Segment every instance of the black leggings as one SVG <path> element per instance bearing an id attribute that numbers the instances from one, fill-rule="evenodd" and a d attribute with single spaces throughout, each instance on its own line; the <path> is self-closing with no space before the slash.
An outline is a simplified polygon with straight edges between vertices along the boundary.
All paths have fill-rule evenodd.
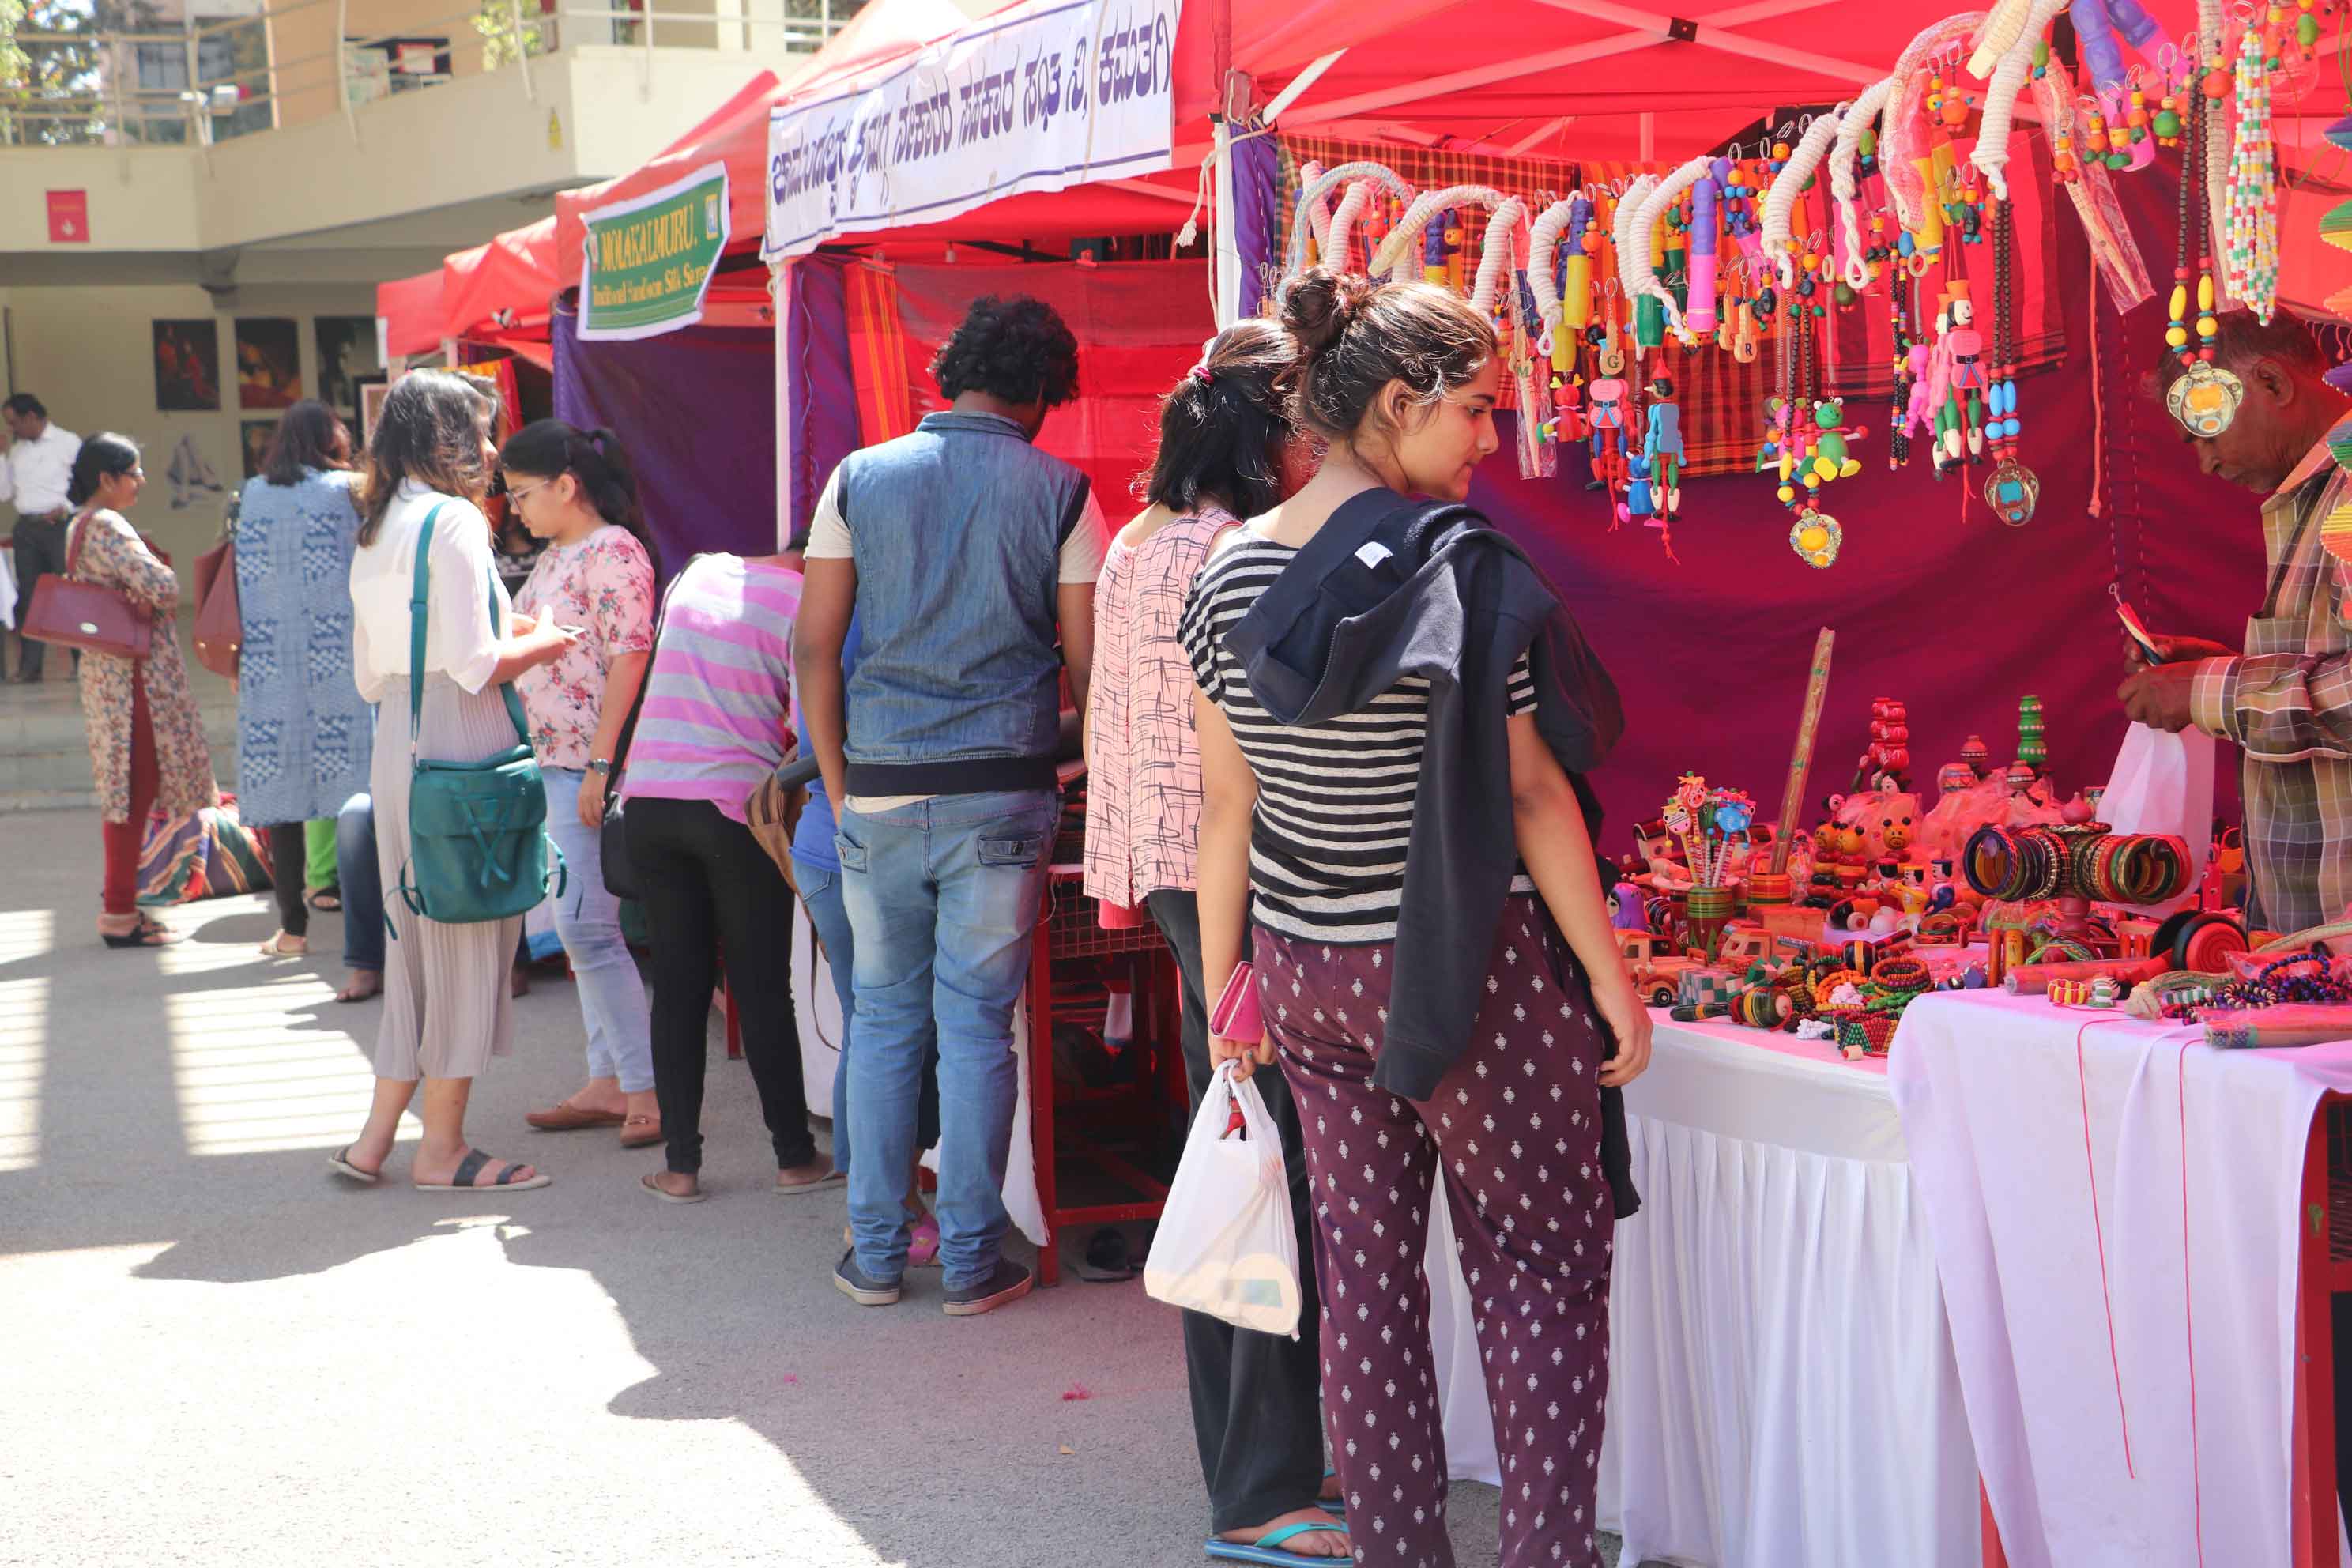
<path id="1" fill-rule="evenodd" d="M 698 1125 L 705 1087 L 707 1030 L 720 949 L 724 949 L 729 984 L 740 1016 L 744 1057 L 758 1091 L 779 1170 L 814 1161 L 790 980 L 794 900 L 781 872 L 747 828 L 708 802 L 632 797 L 625 805 L 629 851 L 653 939 L 652 1046 L 656 1095 L 667 1138 L 667 1167 L 675 1173 L 698 1173 L 703 1142 Z"/>
<path id="2" fill-rule="evenodd" d="M 281 930 L 289 936 L 307 937 L 309 907 L 306 901 L 307 855 L 305 825 L 300 822 L 270 825 L 268 831 L 270 852 L 272 888 Z"/>

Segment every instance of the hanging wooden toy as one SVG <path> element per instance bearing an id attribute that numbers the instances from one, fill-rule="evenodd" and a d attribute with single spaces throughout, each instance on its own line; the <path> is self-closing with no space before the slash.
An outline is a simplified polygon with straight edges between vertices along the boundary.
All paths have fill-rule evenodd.
<path id="1" fill-rule="evenodd" d="M 1623 381 L 1612 377 L 1591 380 L 1585 388 L 1590 441 L 1589 465 L 1595 483 L 1612 500 L 1612 513 L 1614 518 L 1613 498 L 1626 486 L 1629 477 L 1626 398 L 1629 389 Z"/>
<path id="2" fill-rule="evenodd" d="M 1760 241 L 1763 253 L 1776 264 L 1783 290 L 1797 287 L 1798 247 L 1792 233 L 1792 217 L 1799 193 L 1811 184 L 1838 133 L 1842 118 L 1850 105 L 1841 105 L 1838 110 L 1812 121 L 1776 176 L 1765 197 Z"/>
<path id="3" fill-rule="evenodd" d="M 2191 121 L 2184 147 L 2175 279 L 2170 297 L 2166 342 L 2186 371 L 2171 383 L 2167 394 L 2167 411 L 2194 437 L 2210 439 L 2226 431 L 2234 421 L 2245 393 L 2236 374 L 2214 362 L 2219 330 L 2209 206 L 2202 170 L 2210 148 L 2207 121 L 2213 99 L 2201 90 L 2191 97 Z M 2190 312 L 2192 279 L 2195 311 Z M 2190 343 L 2192 321 L 2197 342 Z"/>
<path id="4" fill-rule="evenodd" d="M 1647 300 L 1654 328 L 1636 314 L 1636 353 L 1662 344 L 1668 330 L 1685 343 L 1693 340 L 1692 329 L 1685 324 L 1683 308 L 1659 276 L 1655 263 L 1658 232 L 1669 211 L 1684 194 L 1710 175 L 1714 159 L 1705 154 L 1686 161 L 1664 179 L 1652 181 L 1648 175 L 1630 189 L 1619 210 L 1633 203 L 1635 191 L 1643 193 L 1630 221 L 1621 216 L 1619 234 L 1620 286 L 1639 310 Z"/>
<path id="5" fill-rule="evenodd" d="M 2011 203 L 2003 198 L 1995 207 L 1993 244 L 1995 276 L 1994 325 L 1985 434 L 1996 462 L 1984 488 L 1984 498 L 1998 517 L 2010 526 L 2021 526 L 2030 521 L 2038 504 L 2039 478 L 2018 460 L 2021 423 L 2018 412 L 2017 376 L 2021 356 L 2016 328 L 2013 215 Z"/>
<path id="6" fill-rule="evenodd" d="M 2016 99 L 2027 86 L 2034 57 L 2044 32 L 2057 15 L 2064 10 L 2070 0 L 2030 0 L 2018 35 L 1995 58 L 1996 62 L 1988 71 L 1976 68 L 1986 57 L 1986 47 L 1999 36 L 1996 26 L 2005 13 L 1994 12 L 1969 62 L 1971 74 L 1989 79 L 1978 137 L 1970 154 L 1970 163 L 1980 174 L 1995 202 L 2006 201 L 2010 192 L 2005 170 L 2009 163 Z"/>
<path id="7" fill-rule="evenodd" d="M 1716 157 L 1692 188 L 1685 322 L 1694 334 L 1712 334 L 1717 328 L 1718 245 L 1721 226 L 1720 205 L 1725 177 L 1729 166 L 1729 160 Z"/>
<path id="8" fill-rule="evenodd" d="M 1668 523 L 1679 518 L 1681 468 L 1685 459 L 1678 405 L 1674 401 L 1675 388 L 1671 379 L 1663 374 L 1654 377 L 1649 385 L 1651 399 L 1645 413 L 1645 436 L 1643 450 L 1657 498 L 1656 510 Z"/>

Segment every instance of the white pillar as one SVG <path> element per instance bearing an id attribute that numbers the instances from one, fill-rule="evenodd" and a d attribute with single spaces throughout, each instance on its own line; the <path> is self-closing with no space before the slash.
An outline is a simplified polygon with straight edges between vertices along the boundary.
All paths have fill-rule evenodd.
<path id="1" fill-rule="evenodd" d="M 1213 142 L 1215 225 L 1213 260 L 1215 283 L 1215 323 L 1221 331 L 1241 318 L 1242 263 L 1236 242 L 1231 133 L 1229 123 L 1222 119 L 1215 126 Z"/>
<path id="2" fill-rule="evenodd" d="M 788 259 L 771 264 L 770 290 L 774 317 L 776 418 L 775 437 L 777 491 L 776 547 L 781 552 L 793 532 L 791 483 L 793 463 L 792 386 L 790 343 L 790 269 L 793 263 Z"/>

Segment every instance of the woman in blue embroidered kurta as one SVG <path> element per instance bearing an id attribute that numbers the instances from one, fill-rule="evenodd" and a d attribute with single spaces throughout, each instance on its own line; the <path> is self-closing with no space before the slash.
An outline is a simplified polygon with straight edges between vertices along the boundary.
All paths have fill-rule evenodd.
<path id="1" fill-rule="evenodd" d="M 302 823 L 334 818 L 351 796 L 366 791 L 372 754 L 372 712 L 358 692 L 352 671 L 352 605 L 347 586 L 360 519 L 353 500 L 350 435 L 333 412 L 317 400 L 302 400 L 282 416 L 261 474 L 245 483 L 234 535 L 242 633 L 238 697 L 238 804 L 245 823 L 271 827 L 273 880 L 281 927 L 262 950 L 274 955 L 305 952 L 307 930 Z"/>

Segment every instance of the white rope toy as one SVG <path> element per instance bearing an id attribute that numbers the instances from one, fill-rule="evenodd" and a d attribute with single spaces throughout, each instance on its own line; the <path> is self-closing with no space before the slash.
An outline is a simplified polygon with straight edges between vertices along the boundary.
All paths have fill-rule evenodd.
<path id="1" fill-rule="evenodd" d="M 1412 242 L 1419 238 L 1432 218 L 1441 212 L 1464 205 L 1478 205 L 1494 212 L 1510 199 L 1491 186 L 1464 184 L 1423 194 L 1412 200 L 1406 212 L 1372 258 L 1368 274 L 1376 281 L 1389 280 Z"/>
<path id="2" fill-rule="evenodd" d="M 1353 259 L 1353 238 L 1355 230 L 1376 199 L 1376 187 L 1370 180 L 1359 180 L 1350 184 L 1331 217 L 1323 252 L 1327 265 L 1340 272 L 1349 271 Z"/>
<path id="3" fill-rule="evenodd" d="M 1630 300 L 1634 295 L 1627 272 L 1628 259 L 1633 248 L 1635 226 L 1638 222 L 1642 205 L 1659 183 L 1656 175 L 1643 174 L 1633 181 L 1619 196 L 1612 225 L 1612 237 L 1616 254 L 1617 271 L 1615 279 L 1621 295 Z M 1644 247 L 1643 257 L 1646 263 L 1647 252 Z"/>
<path id="4" fill-rule="evenodd" d="M 1328 241 L 1331 226 L 1331 215 L 1326 199 L 1320 196 L 1309 202 L 1302 197 L 1299 211 L 1309 226 L 1319 258 L 1328 261 L 1330 255 Z M 1300 167 L 1299 175 L 1302 191 L 1312 188 L 1325 171 L 1318 162 L 1310 161 Z"/>
<path id="5" fill-rule="evenodd" d="M 1836 136 L 1846 106 L 1841 105 L 1839 110 L 1812 121 L 1768 192 L 1763 209 L 1760 247 L 1765 256 L 1777 261 L 1782 289 L 1795 286 L 1795 242 L 1790 232 L 1790 220 L 1797 194 L 1811 182 Z"/>
<path id="6" fill-rule="evenodd" d="M 1554 203 L 1537 217 L 1530 229 L 1528 284 L 1536 302 L 1543 330 L 1537 352 L 1549 359 L 1553 351 L 1554 336 L 1563 322 L 1564 304 L 1555 285 L 1556 257 L 1559 243 L 1579 197 L 1572 197 Z"/>
<path id="7" fill-rule="evenodd" d="M 1974 38 L 1975 48 L 1966 65 L 1969 75 L 1983 80 L 2022 38 L 2038 38 L 2046 18 L 2038 26 L 2028 21 L 2028 12 L 2033 7 L 2033 0 L 1999 0 Z"/>
<path id="8" fill-rule="evenodd" d="M 2032 58 L 2044 29 L 2071 0 L 2031 0 L 2022 33 L 2000 58 L 1988 86 L 1979 137 L 1970 153 L 1970 162 L 1983 175 L 1995 200 L 2008 200 L 2006 174 L 2017 95 L 2023 89 L 2032 66 Z"/>
<path id="9" fill-rule="evenodd" d="M 1492 313 L 1505 278 L 1515 268 L 1517 258 L 1517 237 L 1528 216 L 1525 203 L 1514 196 L 1494 210 L 1486 227 L 1481 258 L 1470 303 L 1481 313 Z M 1516 321 L 1517 313 L 1517 289 L 1511 289 L 1511 314 Z"/>
<path id="10" fill-rule="evenodd" d="M 1828 163 L 1832 199 L 1839 216 L 1847 255 L 1843 276 L 1849 287 L 1859 292 L 1869 285 L 1871 273 L 1864 258 L 1858 198 L 1859 180 L 1856 171 L 1862 135 L 1879 121 L 1896 87 L 1895 79 L 1891 76 L 1867 89 L 1841 119 Z"/>
<path id="11" fill-rule="evenodd" d="M 1646 296 L 1661 302 L 1667 327 L 1681 340 L 1688 343 L 1695 337 L 1684 325 L 1683 313 L 1672 292 L 1657 276 L 1652 256 L 1652 237 L 1671 205 L 1711 170 L 1713 153 L 1700 153 L 1675 170 L 1646 195 L 1633 218 L 1632 248 L 1619 247 L 1620 283 L 1628 300 Z"/>
<path id="12" fill-rule="evenodd" d="M 1321 174 L 1312 184 L 1300 190 L 1297 213 L 1307 214 L 1332 191 L 1352 181 L 1361 180 L 1392 193 L 1402 200 L 1412 201 L 1413 189 L 1391 170 L 1376 163 L 1366 161 L 1343 164 Z M 1294 221 L 1286 268 L 1286 277 L 1303 272 L 1306 240 L 1313 229 L 1311 218 L 1305 221 Z M 1332 248 L 1325 254 L 1336 254 L 1346 237 L 1340 228 L 1340 216 L 1348 211 L 1344 198 L 1331 220 Z M 1364 204 L 1368 205 L 1374 192 L 1368 190 Z M 1348 216 L 1350 226 L 1362 209 L 1360 205 L 1357 215 Z"/>

